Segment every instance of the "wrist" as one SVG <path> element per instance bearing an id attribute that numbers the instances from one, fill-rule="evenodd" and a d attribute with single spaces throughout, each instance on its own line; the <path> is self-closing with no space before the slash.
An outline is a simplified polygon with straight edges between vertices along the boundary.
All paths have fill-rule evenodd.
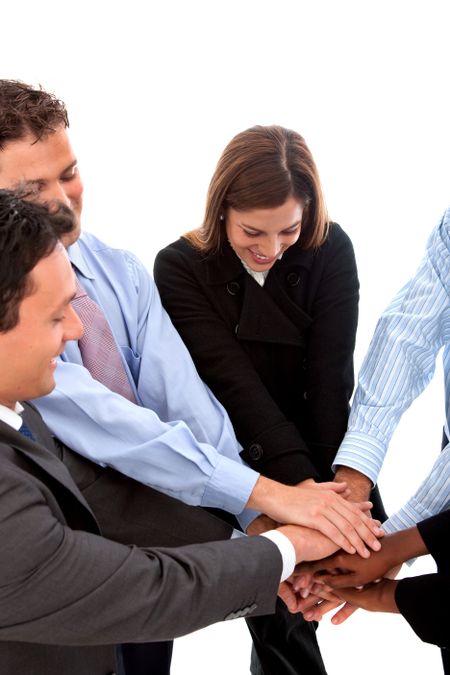
<path id="1" fill-rule="evenodd" d="M 351 492 L 350 497 L 351 501 L 366 501 L 368 498 L 373 487 L 372 481 L 365 475 L 350 467 L 339 465 L 337 468 L 334 480 L 337 482 L 345 482 Z"/>

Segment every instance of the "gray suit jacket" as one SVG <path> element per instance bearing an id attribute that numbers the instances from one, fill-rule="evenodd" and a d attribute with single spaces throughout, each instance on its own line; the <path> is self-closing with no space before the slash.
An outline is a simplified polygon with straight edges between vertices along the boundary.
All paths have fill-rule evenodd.
<path id="1" fill-rule="evenodd" d="M 181 503 L 107 469 L 103 469 L 64 448 L 57 448 L 38 414 L 27 405 L 24 415 L 38 442 L 33 442 L 0 421 L 0 672 L 4 675 L 23 673 L 29 675 L 104 675 L 115 672 L 114 643 L 170 639 L 227 618 L 271 613 L 274 609 L 281 568 L 281 558 L 275 546 L 268 540 L 258 537 L 173 548 L 150 549 L 133 546 L 174 545 L 230 537 L 230 527 L 201 510 Z M 110 539 L 99 536 L 101 529 Z"/>

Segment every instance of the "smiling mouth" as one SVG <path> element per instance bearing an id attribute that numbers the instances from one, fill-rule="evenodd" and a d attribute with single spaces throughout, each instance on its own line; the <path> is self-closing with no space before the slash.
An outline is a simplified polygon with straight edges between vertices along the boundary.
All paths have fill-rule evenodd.
<path id="1" fill-rule="evenodd" d="M 276 260 L 278 256 L 269 257 L 261 255 L 256 253 L 250 249 L 249 250 L 250 252 L 255 261 L 261 264 L 267 264 L 272 262 Z"/>

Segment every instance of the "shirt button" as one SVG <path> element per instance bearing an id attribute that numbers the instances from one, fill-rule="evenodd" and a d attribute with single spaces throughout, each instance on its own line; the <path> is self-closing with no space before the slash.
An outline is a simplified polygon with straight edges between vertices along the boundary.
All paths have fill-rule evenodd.
<path id="1" fill-rule="evenodd" d="M 240 291 L 240 285 L 237 281 L 233 281 L 228 283 L 226 287 L 229 294 L 234 296 L 235 295 Z"/>
<path id="2" fill-rule="evenodd" d="M 255 461 L 260 459 L 263 455 L 263 449 L 261 445 L 256 443 L 249 445 L 249 454 L 251 458 L 251 459 L 256 460 Z"/>
<path id="3" fill-rule="evenodd" d="M 292 287 L 294 287 L 298 285 L 300 281 L 300 277 L 297 273 L 293 272 L 292 272 L 287 275 L 286 280 L 287 284 Z"/>

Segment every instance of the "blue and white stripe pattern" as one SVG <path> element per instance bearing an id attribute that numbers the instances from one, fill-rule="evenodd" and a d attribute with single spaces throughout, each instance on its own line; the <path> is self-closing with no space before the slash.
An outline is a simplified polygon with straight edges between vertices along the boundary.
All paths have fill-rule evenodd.
<path id="1" fill-rule="evenodd" d="M 433 377 L 437 357 L 442 348 L 445 381 L 446 427 L 449 439 L 450 401 L 450 207 L 429 239 L 426 254 L 416 274 L 402 289 L 381 316 L 361 370 L 349 421 L 348 431 L 336 456 L 335 465 L 347 465 L 366 475 L 376 482 L 392 435 L 402 415 Z M 385 529 L 389 531 L 407 527 L 450 506 L 450 443 L 441 453 L 432 470 L 419 489 L 403 508 L 387 521 Z"/>

